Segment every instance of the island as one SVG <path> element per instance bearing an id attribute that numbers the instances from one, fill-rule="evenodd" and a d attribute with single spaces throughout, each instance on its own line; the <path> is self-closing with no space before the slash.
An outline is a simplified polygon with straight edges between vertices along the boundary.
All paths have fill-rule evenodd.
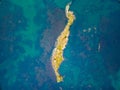
<path id="1" fill-rule="evenodd" d="M 69 10 L 71 3 L 71 2 L 67 4 L 65 10 L 66 16 L 68 20 L 68 21 L 64 29 L 58 37 L 55 43 L 55 48 L 53 50 L 51 58 L 52 67 L 53 67 L 56 77 L 56 80 L 59 84 L 59 82 L 63 81 L 63 76 L 60 75 L 58 70 L 60 66 L 64 59 L 63 57 L 63 53 L 65 48 L 68 41 L 69 36 L 70 32 L 69 30 L 71 25 L 72 25 L 74 20 L 75 20 L 75 17 L 72 11 L 69 11 Z"/>

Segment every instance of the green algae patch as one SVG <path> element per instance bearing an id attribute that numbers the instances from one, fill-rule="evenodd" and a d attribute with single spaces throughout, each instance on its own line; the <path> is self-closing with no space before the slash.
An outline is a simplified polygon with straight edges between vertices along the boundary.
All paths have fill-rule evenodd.
<path id="1" fill-rule="evenodd" d="M 36 11 L 34 7 L 34 2 L 36 1 L 32 0 L 25 0 L 27 1 L 23 0 L 11 0 L 13 3 L 21 7 L 22 7 L 24 14 L 24 15 L 28 20 L 32 20 L 36 13 Z"/>

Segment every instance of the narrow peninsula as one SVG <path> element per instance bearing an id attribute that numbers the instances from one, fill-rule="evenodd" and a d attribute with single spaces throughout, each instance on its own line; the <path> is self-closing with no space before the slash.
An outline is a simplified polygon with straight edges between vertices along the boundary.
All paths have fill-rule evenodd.
<path id="1" fill-rule="evenodd" d="M 55 43 L 55 47 L 52 53 L 51 62 L 52 62 L 52 66 L 54 70 L 56 76 L 56 80 L 58 83 L 62 81 L 63 81 L 63 77 L 60 75 L 58 70 L 63 60 L 64 60 L 63 55 L 64 50 L 66 45 L 68 41 L 68 36 L 69 38 L 70 30 L 69 32 L 70 27 L 75 19 L 75 17 L 72 11 L 69 11 L 70 6 L 71 2 L 67 4 L 65 10 L 66 16 L 68 20 L 68 21 L 64 29 L 58 37 L 56 42 Z"/>

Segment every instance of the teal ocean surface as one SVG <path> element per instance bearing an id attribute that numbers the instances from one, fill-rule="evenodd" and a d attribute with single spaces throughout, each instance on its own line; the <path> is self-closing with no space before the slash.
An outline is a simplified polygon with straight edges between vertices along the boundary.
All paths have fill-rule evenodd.
<path id="1" fill-rule="evenodd" d="M 120 90 L 120 29 L 120 0 L 0 0 L 0 90 Z M 69 40 L 64 51 L 64 60 L 60 66 L 59 72 L 64 78 L 63 82 L 57 83 L 55 74 L 51 64 L 51 58 L 52 52 L 55 46 L 54 46 L 57 38 L 63 30 L 67 22 L 67 19 L 65 15 L 65 7 L 70 1 L 71 3 L 70 10 L 74 12 L 76 18 L 72 25 L 70 29 L 70 33 Z"/>

